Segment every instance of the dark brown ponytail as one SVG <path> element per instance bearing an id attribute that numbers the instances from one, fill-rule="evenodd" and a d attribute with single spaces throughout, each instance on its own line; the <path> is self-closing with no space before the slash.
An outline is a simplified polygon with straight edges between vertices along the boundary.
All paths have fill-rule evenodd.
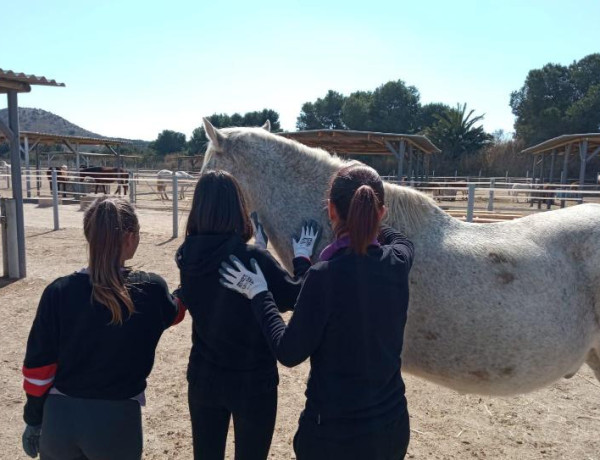
<path id="1" fill-rule="evenodd" d="M 357 254 L 365 254 L 369 245 L 376 237 L 379 230 L 381 210 L 384 204 L 384 192 L 383 183 L 377 172 L 373 169 L 364 165 L 354 165 L 341 169 L 333 179 L 330 191 L 330 200 L 337 212 L 339 221 L 334 231 L 337 237 L 347 234 L 350 240 L 350 249 Z"/>
<path id="2" fill-rule="evenodd" d="M 376 238 L 379 228 L 379 211 L 381 207 L 375 191 L 369 185 L 361 185 L 355 192 L 351 200 L 348 215 L 346 220 L 346 224 L 350 240 L 350 246 L 353 251 L 358 254 L 366 254 L 367 248 L 372 241 Z"/>

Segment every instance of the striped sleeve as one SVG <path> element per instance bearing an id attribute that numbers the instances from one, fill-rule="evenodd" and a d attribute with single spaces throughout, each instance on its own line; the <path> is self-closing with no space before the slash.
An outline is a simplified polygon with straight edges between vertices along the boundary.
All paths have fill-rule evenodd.
<path id="1" fill-rule="evenodd" d="M 31 425 L 40 425 L 42 417 L 43 405 L 48 392 L 53 385 L 54 379 L 57 371 L 58 351 L 58 319 L 55 314 L 55 307 L 57 292 L 51 284 L 46 289 L 42 295 L 35 318 L 30 331 L 23 368 L 23 387 L 27 395 L 27 400 L 24 417 L 26 422 Z"/>

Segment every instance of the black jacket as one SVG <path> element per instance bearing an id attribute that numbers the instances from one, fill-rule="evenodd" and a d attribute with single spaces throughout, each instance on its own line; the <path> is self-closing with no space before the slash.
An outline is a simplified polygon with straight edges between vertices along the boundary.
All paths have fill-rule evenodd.
<path id="1" fill-rule="evenodd" d="M 301 288 L 301 280 L 290 276 L 268 252 L 243 242 L 238 235 L 216 235 L 206 234 L 187 237 L 177 253 L 176 259 L 180 270 L 181 283 L 179 295 L 193 318 L 192 346 L 188 368 L 188 382 L 198 386 L 210 386 L 232 391 L 254 393 L 271 388 L 278 383 L 276 361 L 254 317 L 247 298 L 222 286 L 219 282 L 219 269 L 223 261 L 229 262 L 229 255 L 234 255 L 248 267 L 251 258 L 256 259 L 281 310 L 286 311 L 292 309 Z M 308 270 L 311 262 L 306 259 L 298 258 L 294 260 L 295 273 L 299 276 Z"/>
<path id="2" fill-rule="evenodd" d="M 276 302 L 269 292 L 258 294 L 252 301 L 253 309 L 267 339 L 278 360 L 286 366 L 295 366 L 310 357 L 311 371 L 306 390 L 307 403 L 301 422 L 330 435 L 351 435 L 376 429 L 405 415 L 406 408 L 405 389 L 400 371 L 404 329 L 406 321 L 409 296 L 408 277 L 413 258 L 413 244 L 400 233 L 388 227 L 383 229 L 380 236 L 381 246 L 370 245 L 367 256 L 359 256 L 346 249 L 338 250 L 329 261 L 318 262 L 309 270 L 289 324 L 285 325 L 277 309 Z"/>
<path id="3" fill-rule="evenodd" d="M 110 325 L 111 313 L 106 307 L 92 301 L 92 287 L 88 274 L 80 272 L 59 278 L 49 285 L 43 292 L 29 336 L 23 370 L 24 384 L 28 400 L 23 417 L 28 425 L 38 425 L 42 422 L 43 406 L 48 392 L 53 386 L 60 392 L 72 397 L 111 400 L 129 399 L 141 393 L 146 388 L 146 379 L 153 366 L 156 346 L 164 330 L 182 320 L 185 311 L 170 294 L 166 283 L 159 275 L 137 271 L 127 273 L 128 289 L 136 311 L 129 317 L 123 305 L 123 325 Z"/>

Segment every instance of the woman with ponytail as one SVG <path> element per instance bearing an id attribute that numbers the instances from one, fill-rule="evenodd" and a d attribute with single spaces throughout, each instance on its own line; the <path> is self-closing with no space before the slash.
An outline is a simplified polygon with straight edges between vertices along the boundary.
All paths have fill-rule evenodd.
<path id="1" fill-rule="evenodd" d="M 183 305 L 169 293 L 167 285 L 159 275 L 131 270 L 124 263 L 133 257 L 139 244 L 139 223 L 132 205 L 121 198 L 99 198 L 84 213 L 84 232 L 88 245 L 88 267 L 54 281 L 43 292 L 28 340 L 23 372 L 27 402 L 24 409 L 25 431 L 23 435 L 23 447 L 27 455 L 35 459 L 39 451 L 42 460 L 100 459 L 125 460 L 141 459 L 143 443 L 140 406 L 145 404 L 144 392 L 147 378 L 152 368 L 156 346 L 164 330 L 182 320 L 185 313 Z"/>
<path id="2" fill-rule="evenodd" d="M 385 214 L 384 188 L 380 177 L 373 169 L 362 165 L 353 165 L 340 170 L 333 179 L 329 193 L 328 210 L 336 240 L 321 252 L 320 259 L 308 272 L 289 324 L 284 324 L 257 261 L 250 261 L 250 270 L 238 261 L 222 270 L 222 284 L 251 299 L 251 307 L 275 356 L 286 367 L 296 366 L 310 357 L 311 368 L 306 391 L 307 400 L 294 441 L 294 449 L 298 460 L 341 459 L 398 460 L 404 458 L 409 440 L 409 421 L 403 380 L 400 372 L 404 330 L 408 305 L 408 275 L 413 261 L 413 245 L 400 232 L 380 224 Z"/>

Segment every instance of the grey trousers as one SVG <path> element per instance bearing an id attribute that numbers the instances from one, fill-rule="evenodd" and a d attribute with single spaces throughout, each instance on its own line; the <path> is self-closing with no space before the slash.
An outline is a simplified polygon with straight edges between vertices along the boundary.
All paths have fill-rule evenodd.
<path id="1" fill-rule="evenodd" d="M 133 400 L 110 401 L 74 398 L 60 395 L 49 395 L 45 403 L 40 443 L 40 460 L 140 460 L 142 455 L 143 441 L 140 404 Z"/>

